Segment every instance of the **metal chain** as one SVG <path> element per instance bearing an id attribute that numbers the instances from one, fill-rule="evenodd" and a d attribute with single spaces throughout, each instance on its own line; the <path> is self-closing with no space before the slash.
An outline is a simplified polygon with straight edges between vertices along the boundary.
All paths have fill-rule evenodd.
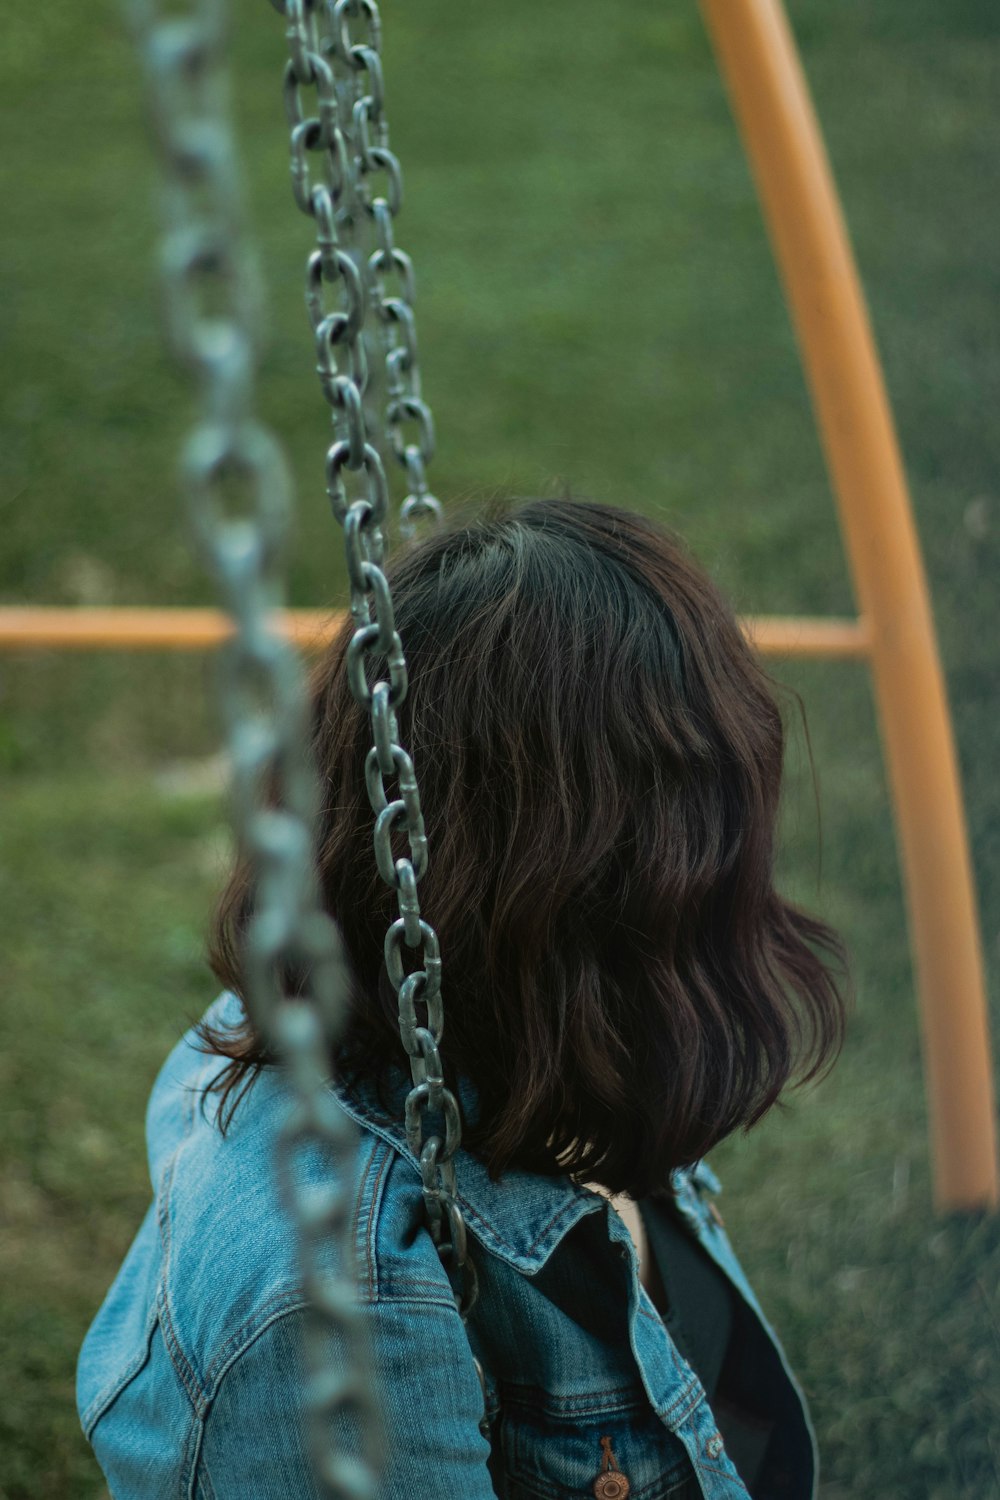
<path id="1" fill-rule="evenodd" d="M 324 0 L 327 35 L 318 33 L 319 0 L 270 0 L 285 19 L 289 52 L 284 89 L 289 125 L 294 198 L 301 211 L 315 221 L 317 247 L 307 259 L 306 300 L 316 344 L 321 389 L 332 410 L 334 439 L 326 458 L 327 491 L 334 515 L 343 528 L 352 614 L 356 627 L 347 652 L 348 678 L 354 697 L 370 714 L 373 743 L 365 764 L 366 787 L 375 817 L 374 846 L 379 874 L 396 893 L 399 915 L 387 932 L 384 948 L 387 975 L 398 997 L 399 1027 L 414 1082 L 405 1102 L 406 1137 L 419 1162 L 428 1227 L 446 1270 L 457 1280 L 456 1304 L 464 1322 L 477 1298 L 477 1280 L 457 1195 L 454 1157 L 462 1137 L 458 1100 L 445 1085 L 440 1050 L 444 1026 L 439 943 L 435 930 L 422 916 L 417 887 L 428 865 L 428 848 L 414 763 L 401 742 L 397 713 L 408 692 L 407 666 L 383 566 L 388 499 L 384 466 L 366 426 L 364 395 L 369 373 L 363 337 L 367 304 L 374 293 L 383 325 L 390 333 L 385 349 L 389 395 L 385 421 L 392 449 L 411 480 L 402 520 L 441 509 L 426 489 L 424 465 L 434 451 L 431 413 L 421 400 L 412 309 L 412 266 L 393 242 L 391 225 L 402 201 L 399 161 L 388 148 L 380 52 L 381 24 L 375 0 Z M 345 235 L 366 214 L 375 225 L 378 242 L 361 275 Z M 307 86 L 316 90 L 316 114 L 307 117 L 301 95 Z M 390 270 L 400 277 L 401 296 L 389 296 L 384 281 Z M 323 299 L 327 286 L 338 288 L 340 306 L 329 312 Z M 480 1430 L 487 1434 L 485 1376 L 477 1358 L 475 1364 L 485 1400 Z M 375 195 L 370 181 L 377 171 L 386 174 L 386 195 Z M 361 20 L 366 41 L 355 41 L 350 23 Z M 407 853 L 396 854 L 392 835 L 405 836 Z M 349 495 L 347 475 L 355 475 L 362 494 Z M 417 423 L 416 442 L 404 436 L 407 422 Z M 315 174 L 310 170 L 308 153 L 320 158 Z M 429 1119 L 438 1113 L 444 1134 Z"/>
<path id="2" fill-rule="evenodd" d="M 167 190 L 163 256 L 168 323 L 173 347 L 200 379 L 201 414 L 183 450 L 182 470 L 195 537 L 235 623 L 235 633 L 222 658 L 222 704 L 233 768 L 234 818 L 241 847 L 254 871 L 255 907 L 246 941 L 246 1004 L 255 1024 L 286 1068 L 294 1101 L 279 1136 L 277 1165 L 283 1198 L 297 1229 L 303 1287 L 311 1311 L 307 1332 L 309 1437 L 317 1481 L 328 1500 L 371 1500 L 382 1444 L 360 1332 L 350 1208 L 356 1129 L 328 1086 L 332 1047 L 342 1027 L 347 979 L 339 932 L 319 902 L 314 835 L 319 790 L 309 755 L 309 709 L 300 665 L 275 616 L 282 603 L 282 558 L 290 519 L 290 490 L 281 451 L 252 411 L 259 306 L 255 278 L 243 230 L 241 198 L 222 59 L 223 0 L 190 0 L 182 14 L 163 17 L 160 0 L 131 0 L 130 13 L 151 85 L 154 123 Z M 366 1452 L 353 1458 L 331 1446 L 332 1423 L 350 1406 L 358 1413 Z M 285 994 L 289 972 L 308 976 L 303 993 Z M 265 781 L 277 784 L 274 805 L 264 805 Z M 335 1369 L 328 1358 L 331 1335 L 339 1352 Z M 301 1180 L 307 1157 L 311 1181 Z"/>
<path id="3" fill-rule="evenodd" d="M 441 504 L 430 490 L 426 471 L 435 449 L 433 414 L 422 396 L 414 307 L 415 281 L 411 258 L 395 244 L 394 223 L 404 201 L 400 159 L 390 150 L 381 55 L 381 20 L 375 0 L 316 0 L 270 0 L 285 19 L 289 55 L 283 89 L 290 132 L 294 199 L 302 212 L 316 218 L 320 245 L 327 225 L 339 231 L 338 249 L 350 256 L 364 283 L 366 310 L 372 314 L 354 370 L 362 397 L 367 432 L 374 448 L 391 453 L 405 475 L 407 490 L 400 508 L 400 530 L 410 538 L 423 518 L 441 521 Z M 311 266 L 306 276 L 310 310 L 316 305 L 321 274 Z M 316 115 L 307 117 L 301 93 L 306 86 L 316 89 Z M 321 159 L 323 183 L 314 182 L 308 160 L 310 153 Z M 383 389 L 381 409 L 373 353 L 380 356 Z M 321 7 L 329 29 L 320 36 L 318 18 Z M 337 278 L 330 263 L 323 273 L 330 282 Z M 363 25 L 362 40 L 357 40 L 351 24 Z M 315 207 L 317 189 L 325 190 Z"/>

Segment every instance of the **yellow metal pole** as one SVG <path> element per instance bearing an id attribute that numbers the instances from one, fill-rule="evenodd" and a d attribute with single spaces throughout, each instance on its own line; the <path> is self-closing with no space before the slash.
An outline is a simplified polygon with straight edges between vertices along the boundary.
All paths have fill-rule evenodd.
<path id="1" fill-rule="evenodd" d="M 217 646 L 234 632 L 230 616 L 213 608 L 81 607 L 0 606 L 0 650 L 31 651 L 52 649 L 150 651 L 196 651 Z M 864 658 L 870 650 L 870 635 L 865 622 L 832 618 L 778 617 L 745 617 L 741 623 L 747 637 L 762 655 L 807 658 L 827 657 Z M 342 611 L 294 610 L 281 616 L 281 623 L 299 647 L 306 650 L 322 650 L 344 618 Z"/>
<path id="2" fill-rule="evenodd" d="M 231 617 L 220 609 L 204 608 L 107 606 L 93 607 L 0 606 L 0 650 L 18 651 L 61 650 L 166 651 L 198 651 L 218 646 L 235 632 Z M 304 649 L 320 649 L 330 638 L 343 617 L 342 612 L 329 610 L 300 610 L 283 613 L 278 619 L 295 643 Z"/>
<path id="3" fill-rule="evenodd" d="M 792 36 L 780 0 L 701 0 L 754 172 L 804 359 L 862 613 L 870 625 L 872 669 L 900 839 L 921 1006 L 937 1205 L 945 1210 L 997 1205 L 997 1149 L 982 954 L 957 761 L 924 570 L 890 410 L 858 277 L 826 155 Z"/>

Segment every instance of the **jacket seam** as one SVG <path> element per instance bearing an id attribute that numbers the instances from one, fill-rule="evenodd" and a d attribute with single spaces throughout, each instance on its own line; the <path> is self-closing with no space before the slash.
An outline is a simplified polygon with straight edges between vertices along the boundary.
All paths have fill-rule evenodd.
<path id="1" fill-rule="evenodd" d="M 501 1404 L 534 1412 L 540 1410 L 544 1413 L 586 1415 L 590 1403 L 602 1397 L 614 1397 L 619 1398 L 613 1406 L 604 1409 L 618 1412 L 639 1411 L 649 1404 L 638 1388 L 618 1386 L 592 1391 L 588 1391 L 565 1397 L 556 1397 L 538 1387 L 516 1387 L 505 1381 L 501 1381 L 502 1392 Z M 522 1397 L 521 1391 L 528 1393 Z"/>
<path id="2" fill-rule="evenodd" d="M 233 1359 L 238 1357 L 271 1322 L 277 1317 L 307 1305 L 300 1286 L 288 1286 L 271 1295 L 261 1304 L 229 1335 L 205 1372 L 205 1397 L 206 1403 L 213 1399 L 216 1389 Z"/>
<path id="3" fill-rule="evenodd" d="M 191 1492 L 191 1500 L 199 1500 L 199 1486 L 200 1488 L 200 1500 L 216 1500 L 216 1493 L 207 1467 L 201 1464 L 199 1451 L 199 1460 L 193 1472 L 193 1482 Z"/>
<path id="4" fill-rule="evenodd" d="M 310 1305 L 302 1293 L 297 1292 L 293 1301 L 289 1301 L 287 1305 L 275 1307 L 267 1318 L 258 1323 L 239 1346 L 231 1351 L 225 1361 L 214 1375 L 212 1386 L 205 1403 L 205 1416 L 209 1407 L 218 1395 L 226 1376 L 236 1363 L 265 1332 L 281 1319 L 309 1309 Z"/>
<path id="5" fill-rule="evenodd" d="M 211 1390 L 206 1396 L 202 1418 L 207 1415 L 208 1408 L 217 1398 L 225 1377 L 236 1363 L 247 1351 L 269 1328 L 282 1319 L 303 1312 L 308 1312 L 312 1305 L 300 1292 L 296 1299 L 284 1306 L 276 1307 L 266 1319 L 255 1326 L 253 1330 L 241 1345 L 230 1353 L 225 1363 L 216 1373 Z M 380 1299 L 388 1302 L 405 1300 L 412 1305 L 431 1306 L 443 1305 L 458 1314 L 453 1297 L 446 1303 L 429 1298 L 413 1298 L 403 1299 L 387 1298 Z"/>
<path id="6" fill-rule="evenodd" d="M 391 1289 L 372 1300 L 378 1302 L 418 1302 L 421 1298 L 406 1298 L 405 1294 L 409 1287 L 423 1287 L 429 1292 L 435 1292 L 448 1301 L 454 1302 L 454 1294 L 449 1298 L 441 1281 L 425 1281 L 418 1277 L 391 1277 L 387 1284 Z M 404 1295 L 396 1296 L 397 1291 Z"/>
<path id="7" fill-rule="evenodd" d="M 371 1189 L 371 1199 L 365 1231 L 365 1247 L 368 1272 L 368 1293 L 370 1301 L 377 1299 L 377 1275 L 374 1251 L 374 1224 L 380 1186 L 392 1157 L 391 1148 L 384 1153 Z M 360 1212 L 360 1206 L 364 1188 L 371 1171 L 372 1161 L 370 1157 L 359 1190 L 356 1212 Z"/>
<path id="8" fill-rule="evenodd" d="M 369 1305 L 374 1307 L 390 1305 L 421 1306 L 433 1306 L 457 1310 L 453 1294 L 449 1296 L 442 1295 L 438 1297 L 426 1296 L 411 1296 L 388 1294 L 379 1294 Z"/>
<path id="9" fill-rule="evenodd" d="M 214 1495 L 207 1466 L 203 1460 L 203 1453 L 205 1428 L 212 1406 L 217 1400 L 227 1375 L 247 1351 L 264 1333 L 281 1320 L 299 1313 L 309 1311 L 311 1305 L 301 1296 L 295 1303 L 276 1309 L 266 1321 L 258 1325 L 242 1345 L 232 1353 L 224 1367 L 219 1370 L 213 1389 L 206 1399 L 195 1426 L 197 1437 L 189 1474 L 185 1463 L 185 1478 L 189 1500 L 196 1500 L 196 1486 L 200 1481 L 206 1490 L 206 1500 L 211 1500 Z M 420 1299 L 421 1305 L 439 1305 L 427 1299 Z M 446 1305 L 457 1314 L 457 1309 L 453 1301 Z M 409 1299 L 414 1303 L 419 1299 Z"/>
<path id="10" fill-rule="evenodd" d="M 118 1371 L 112 1379 L 106 1381 L 81 1415 L 81 1425 L 85 1436 L 90 1442 L 93 1431 L 101 1417 L 117 1396 L 148 1360 L 152 1337 L 158 1320 L 155 1299 L 147 1315 L 144 1337 L 139 1353 L 128 1363 L 123 1371 Z"/>
<path id="11" fill-rule="evenodd" d="M 199 1090 L 193 1086 L 189 1092 L 186 1126 L 184 1136 L 174 1153 L 163 1175 L 158 1200 L 158 1220 L 163 1248 L 163 1266 L 156 1301 L 167 1353 L 196 1412 L 200 1415 L 204 1405 L 204 1395 L 196 1374 L 181 1345 L 174 1326 L 169 1290 L 172 1240 L 170 1206 L 170 1196 L 178 1158 L 192 1131 L 195 1117 L 195 1098 Z"/>
<path id="12" fill-rule="evenodd" d="M 164 1286 L 162 1282 L 157 1299 L 159 1321 L 168 1357 L 195 1413 L 200 1416 L 204 1406 L 204 1395 L 180 1345 L 170 1319 Z"/>
<path id="13" fill-rule="evenodd" d="M 720 1475 L 730 1483 L 734 1482 L 739 1485 L 741 1493 L 745 1495 L 749 1494 L 742 1480 L 734 1470 L 730 1472 L 710 1463 L 699 1460 L 697 1467 L 711 1473 Z"/>
<path id="14" fill-rule="evenodd" d="M 149 1310 L 142 1349 L 128 1364 L 103 1386 L 81 1415 L 81 1426 L 89 1442 L 94 1428 L 107 1408 L 148 1359 L 151 1341 L 157 1322 L 163 1327 L 159 1295 L 163 1280 L 162 1275 Z M 164 1187 L 172 1182 L 178 1156 L 191 1130 L 194 1119 L 194 1108 L 189 1101 L 183 1137 L 170 1155 L 160 1175 L 159 1185 L 151 1181 L 153 1191 L 153 1206 L 163 1254 L 163 1275 L 168 1261 L 169 1223 L 164 1224 L 163 1205 Z M 181 1381 L 190 1400 L 190 1392 L 186 1383 Z M 164 1328 L 164 1344 L 169 1345 Z"/>
<path id="15" fill-rule="evenodd" d="M 705 1396 L 704 1391 L 696 1376 L 692 1377 L 670 1404 L 661 1414 L 662 1420 L 672 1426 L 685 1420 Z"/>
<path id="16" fill-rule="evenodd" d="M 184 1479 L 186 1487 L 186 1500 L 198 1500 L 198 1486 L 202 1489 L 204 1500 L 214 1500 L 215 1494 L 207 1465 L 203 1460 L 205 1426 L 213 1404 L 217 1398 L 227 1374 L 254 1342 L 272 1326 L 283 1318 L 307 1309 L 308 1305 L 300 1295 L 298 1301 L 288 1306 L 278 1309 L 265 1321 L 259 1324 L 241 1346 L 234 1351 L 218 1373 L 212 1389 L 206 1398 L 197 1425 L 197 1441 L 191 1456 L 189 1472 L 186 1461 Z"/>
<path id="17" fill-rule="evenodd" d="M 204 1411 L 197 1413 L 184 1448 L 184 1453 L 181 1471 L 181 1492 L 186 1496 L 186 1500 L 195 1500 L 197 1477 L 204 1434 Z"/>

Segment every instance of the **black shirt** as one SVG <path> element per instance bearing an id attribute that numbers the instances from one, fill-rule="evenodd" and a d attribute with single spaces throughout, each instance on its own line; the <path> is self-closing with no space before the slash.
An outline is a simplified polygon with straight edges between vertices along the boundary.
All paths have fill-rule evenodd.
<path id="1" fill-rule="evenodd" d="M 639 1206 L 650 1249 L 649 1294 L 679 1352 L 689 1363 L 703 1385 L 731 1460 L 750 1492 L 764 1466 L 774 1422 L 766 1414 L 753 1411 L 733 1388 L 732 1373 L 739 1341 L 740 1309 L 736 1290 L 686 1226 L 669 1197 L 644 1199 Z"/>

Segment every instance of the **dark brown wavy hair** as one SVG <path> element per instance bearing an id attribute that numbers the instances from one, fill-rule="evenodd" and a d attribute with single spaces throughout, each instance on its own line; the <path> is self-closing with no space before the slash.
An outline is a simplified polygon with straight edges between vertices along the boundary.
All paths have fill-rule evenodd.
<path id="1" fill-rule="evenodd" d="M 843 1034 L 847 969 L 841 940 L 829 926 L 783 899 L 774 888 L 775 834 L 783 765 L 784 729 L 771 682 L 716 587 L 678 539 L 647 519 L 606 506 L 565 499 L 499 507 L 424 542 L 395 560 L 389 575 L 412 684 L 401 714 L 401 736 L 417 766 L 430 850 L 420 905 L 440 936 L 444 973 L 446 1080 L 472 1079 L 480 1105 L 462 1140 L 498 1178 L 508 1166 L 593 1180 L 637 1198 L 664 1187 L 671 1168 L 693 1162 L 734 1129 L 759 1121 L 791 1079 L 812 1079 L 834 1058 Z M 341 928 L 353 975 L 349 1015 L 333 1064 L 344 1083 L 368 1075 L 387 1103 L 392 1075 L 406 1062 L 381 952 L 395 899 L 376 873 L 363 767 L 371 741 L 368 719 L 349 692 L 344 661 L 351 626 L 346 621 L 312 676 L 312 745 L 323 783 L 319 874 L 325 903 Z M 241 946 L 253 899 L 247 869 L 240 863 L 221 899 L 211 941 L 211 966 L 225 986 L 241 994 Z M 232 1107 L 269 1057 L 247 1020 L 236 1032 L 206 1033 L 205 1045 L 231 1060 L 216 1084 Z"/>

